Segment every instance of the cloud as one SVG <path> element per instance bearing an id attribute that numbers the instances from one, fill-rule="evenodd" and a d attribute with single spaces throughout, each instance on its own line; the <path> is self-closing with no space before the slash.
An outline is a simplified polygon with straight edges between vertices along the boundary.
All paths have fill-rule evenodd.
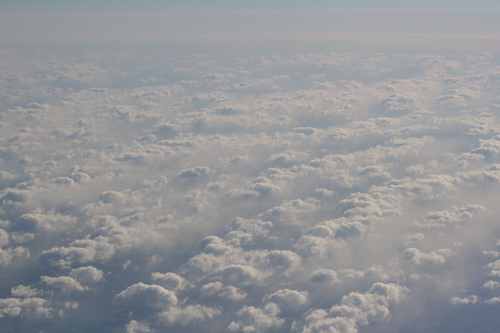
<path id="1" fill-rule="evenodd" d="M 426 217 L 422 226 L 425 227 L 441 227 L 455 225 L 464 222 L 473 218 L 473 216 L 486 210 L 486 208 L 480 205 L 468 205 L 461 207 L 453 207 L 452 211 L 429 212 Z"/>
<path id="2" fill-rule="evenodd" d="M 203 167 L 199 166 L 201 167 L 190 168 L 182 171 L 179 175 L 179 177 L 186 178 L 196 178 L 201 177 L 205 175 L 209 174 L 210 170 L 208 167 Z"/>
<path id="3" fill-rule="evenodd" d="M 319 283 L 327 281 L 329 282 L 331 281 L 335 281 L 337 278 L 337 274 L 334 270 L 328 269 L 319 269 L 312 272 L 310 277 L 309 278 L 310 281 L 315 283 Z"/>
<path id="4" fill-rule="evenodd" d="M 149 307 L 159 309 L 165 308 L 169 306 L 175 306 L 178 302 L 176 294 L 158 285 L 147 285 L 143 283 L 138 283 L 129 287 L 115 296 L 114 301 L 116 304 L 132 308 Z"/>
<path id="5" fill-rule="evenodd" d="M 18 258 L 18 259 L 23 258 L 28 258 L 30 254 L 29 255 L 29 250 L 23 247 L 16 247 L 14 248 L 9 248 L 5 250 L 1 249 L 0 250 L 0 266 L 5 267 L 12 263 L 13 259 Z"/>
<path id="6" fill-rule="evenodd" d="M 300 292 L 295 290 L 285 289 L 281 289 L 272 294 L 267 297 L 268 300 L 278 305 L 278 306 L 283 313 L 292 312 L 292 313 L 299 312 L 300 314 L 300 310 L 306 308 L 309 302 L 307 292 Z"/>
<path id="7" fill-rule="evenodd" d="M 53 312 L 51 308 L 47 307 L 48 303 L 45 299 L 37 298 L 25 298 L 21 299 L 15 298 L 8 298 L 6 299 L 0 299 L 0 317 L 15 317 L 19 316 L 23 317 L 46 318 L 50 318 Z"/>
<path id="8" fill-rule="evenodd" d="M 239 321 L 234 321 L 229 324 L 225 331 L 228 332 L 245 332 L 249 331 L 258 332 L 265 332 L 270 330 L 277 329 L 284 323 L 283 319 L 279 318 L 280 311 L 277 305 L 273 303 L 268 303 L 261 309 L 253 307 L 244 307 L 236 313 L 242 319 Z"/>
<path id="9" fill-rule="evenodd" d="M 228 286 L 224 287 L 224 285 L 220 282 L 213 282 L 202 286 L 200 290 L 202 296 L 210 296 L 217 295 L 217 297 L 225 298 L 236 301 L 241 300 L 247 297 L 247 294 L 240 289 L 233 286 Z"/>
<path id="10" fill-rule="evenodd" d="M 131 320 L 126 326 L 126 332 L 129 333 L 147 333 L 154 332 L 154 331 L 150 329 L 149 325 L 146 323 L 140 323 L 134 320 Z"/>
<path id="11" fill-rule="evenodd" d="M 423 264 L 433 265 L 446 263 L 447 259 L 455 253 L 450 249 L 441 249 L 428 253 L 424 253 L 415 248 L 409 248 L 405 250 L 404 255 L 404 260 L 410 260 L 418 265 Z"/>
<path id="12" fill-rule="evenodd" d="M 178 275 L 174 273 L 170 272 L 168 272 L 164 274 L 158 272 L 154 272 L 151 276 L 152 280 L 160 284 L 164 287 L 170 290 L 174 290 L 183 289 L 186 287 L 186 283 L 185 279 Z"/>
<path id="13" fill-rule="evenodd" d="M 61 290 L 63 292 L 78 291 L 82 291 L 86 290 L 80 283 L 73 278 L 66 276 L 54 277 L 42 276 L 41 279 L 48 287 L 53 288 L 57 290 Z"/>
<path id="14" fill-rule="evenodd" d="M 160 324 L 166 326 L 172 326 L 177 324 L 182 326 L 191 325 L 197 324 L 204 321 L 209 320 L 221 313 L 219 309 L 207 307 L 199 305 L 189 305 L 185 307 L 173 307 L 163 312 L 158 315 Z"/>
<path id="15" fill-rule="evenodd" d="M 81 267 L 76 269 L 72 269 L 69 274 L 69 276 L 73 278 L 81 284 L 86 285 L 90 285 L 95 283 L 99 281 L 103 278 L 103 271 L 102 271 L 91 266 L 86 266 L 88 267 Z"/>
<path id="16" fill-rule="evenodd" d="M 382 322 L 388 319 L 390 315 L 390 308 L 402 301 L 408 291 L 406 288 L 391 284 L 376 283 L 365 293 L 358 293 L 354 292 L 343 297 L 339 305 L 333 306 L 328 312 L 324 310 L 314 310 L 305 317 L 303 332 L 329 331 L 350 332 L 358 332 L 359 327 L 367 325 L 374 322 Z"/>
<path id="17" fill-rule="evenodd" d="M 441 328 L 432 318 L 448 312 L 461 325 L 464 306 L 473 316 L 498 302 L 499 250 L 496 217 L 500 175 L 498 109 L 498 62 L 494 56 L 390 53 L 279 52 L 275 55 L 185 54 L 161 54 L 144 48 L 141 52 L 83 51 L 75 57 L 37 49 L 36 57 L 16 49 L 0 50 L 6 73 L 0 80 L 0 168 L 0 263 L 4 285 L 0 300 L 0 314 L 12 321 L 20 332 L 38 327 L 55 332 L 74 329 L 137 332 L 187 331 L 194 332 L 334 332 L 395 331 L 411 326 L 414 312 L 433 331 Z"/>
<path id="18" fill-rule="evenodd" d="M 474 304 L 478 303 L 479 299 L 476 295 L 471 295 L 473 296 L 464 297 L 466 298 L 453 297 L 450 301 L 451 304 L 456 305 Z"/>

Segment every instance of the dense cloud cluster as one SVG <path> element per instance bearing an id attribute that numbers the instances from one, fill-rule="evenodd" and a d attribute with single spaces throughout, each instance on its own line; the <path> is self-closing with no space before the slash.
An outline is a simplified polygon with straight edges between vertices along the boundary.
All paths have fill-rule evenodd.
<path id="1" fill-rule="evenodd" d="M 177 58 L 160 54 L 138 55 L 132 52 L 108 53 L 90 51 L 80 56 L 65 56 L 40 50 L 33 56 L 14 50 L 1 50 L 3 74 L 0 79 L 0 310 L 0 330 L 26 331 L 33 326 L 53 332 L 81 331 L 154 332 L 392 332 L 454 329 L 460 312 L 495 313 L 500 303 L 500 234 L 497 221 L 500 184 L 500 68 L 495 57 L 485 54 L 454 56 L 387 54 L 339 54 L 335 53 L 229 57 L 196 54 Z M 435 317 L 436 308 L 456 321 L 448 327 Z"/>

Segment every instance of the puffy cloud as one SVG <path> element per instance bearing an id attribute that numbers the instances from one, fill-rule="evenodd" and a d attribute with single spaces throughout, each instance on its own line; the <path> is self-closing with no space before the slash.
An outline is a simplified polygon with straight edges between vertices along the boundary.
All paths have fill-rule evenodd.
<path id="1" fill-rule="evenodd" d="M 149 307 L 159 309 L 165 308 L 171 306 L 175 306 L 178 302 L 176 294 L 158 285 L 147 285 L 143 283 L 136 283 L 125 290 L 119 293 L 115 296 L 114 301 L 117 305 L 125 306 L 131 308 Z"/>
<path id="2" fill-rule="evenodd" d="M 337 273 L 333 270 L 329 269 L 319 269 L 312 272 L 310 277 L 309 278 L 310 281 L 315 283 L 319 283 L 327 281 L 328 282 L 336 281 L 337 277 Z"/>
<path id="3" fill-rule="evenodd" d="M 25 298 L 10 298 L 0 299 L 0 318 L 7 317 L 13 317 L 42 318 L 49 318 L 53 316 L 53 309 L 49 307 L 50 303 L 46 300 L 41 298 L 35 298 L 27 297 Z"/>
<path id="4" fill-rule="evenodd" d="M 225 331 L 228 332 L 264 332 L 278 329 L 284 324 L 284 319 L 279 318 L 280 310 L 275 303 L 267 303 L 262 309 L 251 306 L 249 307 L 245 306 L 236 313 L 242 320 L 230 322 Z"/>
<path id="5" fill-rule="evenodd" d="M 168 272 L 164 274 L 158 272 L 154 272 L 151 276 L 152 280 L 157 283 L 170 290 L 174 290 L 182 289 L 186 287 L 186 283 L 185 279 L 180 276 L 176 273 Z"/>
<path id="6" fill-rule="evenodd" d="M 196 178 L 201 177 L 205 175 L 209 174 L 210 170 L 208 167 L 204 167 L 200 166 L 198 167 L 196 167 L 183 170 L 179 175 L 179 177 L 186 178 Z"/>
<path id="7" fill-rule="evenodd" d="M 482 305 L 498 303 L 499 250 L 495 219 L 500 172 L 498 158 L 500 129 L 496 116 L 500 104 L 496 96 L 499 80 L 494 57 L 483 55 L 463 56 L 334 53 L 255 56 L 233 59 L 200 54 L 180 57 L 155 54 L 88 52 L 72 58 L 38 50 L 37 57 L 28 57 L 12 49 L 1 51 L 7 75 L 0 79 L 0 164 L 0 261 L 7 294 L 0 301 L 0 315 L 13 317 L 20 330 L 28 331 L 41 321 L 46 330 L 72 329 L 76 317 L 88 332 L 105 327 L 128 332 L 182 331 L 199 332 L 241 331 L 356 332 L 408 326 L 406 311 L 418 312 L 432 331 L 437 324 L 429 318 L 442 311 L 456 315 L 465 304 L 472 313 Z M 113 297 L 112 322 L 93 313 L 105 313 Z M 38 320 L 21 322 L 23 316 Z M 477 274 L 463 274 L 466 268 Z M 463 294 L 466 289 L 478 295 Z"/>
<path id="8" fill-rule="evenodd" d="M 441 249 L 427 253 L 422 252 L 415 248 L 409 248 L 405 250 L 405 251 L 403 256 L 405 260 L 410 260 L 418 265 L 423 264 L 431 265 L 442 264 L 446 263 L 448 258 L 454 254 L 451 249 Z"/>
<path id="9" fill-rule="evenodd" d="M 494 297 L 490 299 L 485 301 L 488 304 L 495 304 L 500 303 L 500 298 L 498 297 Z"/>
<path id="10" fill-rule="evenodd" d="M 500 282 L 496 281 L 495 281 L 490 280 L 485 283 L 484 282 L 483 288 L 484 288 L 488 289 L 493 290 L 500 287 Z"/>
<path id="11" fill-rule="evenodd" d="M 147 323 L 141 323 L 134 320 L 131 320 L 126 326 L 126 332 L 129 333 L 149 333 L 154 332 Z"/>
<path id="12" fill-rule="evenodd" d="M 23 298 L 37 296 L 41 296 L 43 293 L 43 291 L 31 287 L 29 286 L 20 285 L 13 287 L 11 290 L 11 294 L 16 297 Z"/>
<path id="13" fill-rule="evenodd" d="M 57 290 L 61 290 L 62 292 L 79 291 L 83 291 L 88 288 L 83 287 L 79 282 L 72 277 L 66 276 L 54 277 L 42 276 L 41 279 L 48 287 L 53 288 Z"/>
<path id="14" fill-rule="evenodd" d="M 69 276 L 73 278 L 81 284 L 86 285 L 90 285 L 99 281 L 103 278 L 103 271 L 91 266 L 86 266 L 88 267 L 82 267 L 70 270 Z"/>
<path id="15" fill-rule="evenodd" d="M 40 262 L 49 264 L 49 265 L 61 268 L 68 268 L 75 264 L 85 264 L 93 261 L 95 257 L 96 253 L 95 248 L 85 247 L 80 247 L 76 247 L 60 248 L 54 248 L 48 251 L 44 251 L 40 257 Z"/>
<path id="16" fill-rule="evenodd" d="M 236 188 L 229 191 L 228 194 L 232 197 L 240 198 L 247 199 L 245 198 L 263 197 L 267 197 L 276 194 L 280 193 L 282 190 L 280 186 L 276 184 L 273 184 L 272 180 L 266 177 L 258 177 L 252 181 L 249 185 L 242 189 L 240 188 Z"/>
<path id="17" fill-rule="evenodd" d="M 281 289 L 272 294 L 267 297 L 268 300 L 278 305 L 278 306 L 283 313 L 291 312 L 295 313 L 306 308 L 309 302 L 307 292 L 300 292 L 295 290 L 285 289 Z"/>
<path id="18" fill-rule="evenodd" d="M 454 305 L 471 304 L 473 304 L 478 303 L 479 299 L 478 296 L 474 295 L 472 295 L 464 298 L 454 297 L 450 300 L 450 303 Z"/>
<path id="19" fill-rule="evenodd" d="M 304 160 L 307 158 L 307 154 L 302 152 L 298 152 L 293 150 L 289 150 L 279 153 L 277 153 L 273 154 L 265 160 L 272 165 L 289 166 L 297 163 L 302 160 Z"/>
<path id="20" fill-rule="evenodd" d="M 235 217 L 228 226 L 228 231 L 225 235 L 224 238 L 227 244 L 234 246 L 245 246 L 252 245 L 259 241 L 259 240 L 266 239 L 269 233 L 273 226 L 272 222 L 259 220 L 252 220 L 244 219 L 240 217 Z"/>
<path id="21" fill-rule="evenodd" d="M 283 269 L 287 270 L 291 270 L 295 269 L 300 266 L 301 262 L 300 256 L 294 252 L 287 250 L 273 250 L 268 253 L 265 258 L 269 261 L 269 266 L 275 268 Z"/>
<path id="22" fill-rule="evenodd" d="M 371 323 L 384 321 L 390 318 L 390 309 L 403 300 L 409 291 L 405 288 L 394 284 L 375 283 L 366 293 L 353 292 L 348 295 L 344 296 L 339 304 L 332 307 L 328 312 L 324 310 L 315 310 L 305 316 L 302 332 L 358 332 L 359 326 L 365 326 Z"/>
<path id="23" fill-rule="evenodd" d="M 204 321 L 209 320 L 221 313 L 219 309 L 198 305 L 189 305 L 184 307 L 172 307 L 167 310 L 162 312 L 158 315 L 160 324 L 166 326 L 180 325 L 183 326 L 190 325 L 194 325 Z"/>
<path id="24" fill-rule="evenodd" d="M 241 300 L 247 297 L 247 294 L 240 289 L 233 286 L 225 286 L 220 282 L 213 282 L 202 286 L 200 290 L 202 296 L 209 296 L 216 295 L 219 297 L 228 299 L 236 301 Z"/>
<path id="25" fill-rule="evenodd" d="M 490 271 L 489 275 L 492 276 L 500 276 L 500 259 L 488 264 L 487 267 Z"/>
<path id="26" fill-rule="evenodd" d="M 156 311 L 157 320 L 157 324 L 161 326 L 170 326 L 179 325 L 184 326 L 189 325 L 193 325 L 212 318 L 220 314 L 220 310 L 216 308 L 201 306 L 203 305 L 189 305 L 183 306 L 179 304 L 175 293 L 157 285 L 147 285 L 143 283 L 138 283 L 129 287 L 115 296 L 114 301 L 116 305 L 125 307 L 132 310 L 143 311 L 145 307 Z M 137 330 L 142 329 L 150 329 L 146 323 L 137 323 L 129 322 L 129 327 Z"/>
<path id="27" fill-rule="evenodd" d="M 459 223 L 464 222 L 473 218 L 473 216 L 477 214 L 486 210 L 485 206 L 477 205 L 468 205 L 461 207 L 455 207 L 450 211 L 429 212 L 426 217 L 422 226 L 427 227 L 441 227 L 459 224 Z"/>
<path id="28" fill-rule="evenodd" d="M 9 248 L 5 250 L 1 249 L 0 250 L 0 266 L 3 267 L 10 265 L 15 258 L 26 258 L 30 256 L 29 252 L 26 248 L 22 247 L 17 247 L 13 248 Z"/>
<path id="29" fill-rule="evenodd" d="M 218 275 L 224 281 L 235 284 L 242 285 L 254 284 L 258 284 L 262 283 L 265 276 L 265 273 L 251 266 L 245 265 L 236 264 L 232 264 L 224 267 L 220 269 L 215 271 L 214 274 Z"/>

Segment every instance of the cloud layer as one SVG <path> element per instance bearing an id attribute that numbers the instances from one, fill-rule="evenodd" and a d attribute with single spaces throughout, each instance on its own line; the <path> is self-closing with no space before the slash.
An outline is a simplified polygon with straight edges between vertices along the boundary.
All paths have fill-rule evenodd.
<path id="1" fill-rule="evenodd" d="M 76 58 L 40 50 L 35 57 L 15 50 L 1 50 L 3 69 L 0 105 L 0 257 L 1 275 L 0 317 L 7 318 L 0 326 L 21 331 L 38 326 L 53 332 L 79 331 L 164 332 L 397 332 L 403 329 L 460 330 L 460 320 L 446 328 L 435 314 L 455 319 L 463 312 L 485 316 L 498 310 L 500 299 L 500 238 L 496 221 L 500 177 L 499 60 L 487 53 L 460 56 L 334 53 L 224 57 L 199 54 L 176 58 L 158 54 L 138 55 L 133 52 L 109 53 L 90 51 Z"/>

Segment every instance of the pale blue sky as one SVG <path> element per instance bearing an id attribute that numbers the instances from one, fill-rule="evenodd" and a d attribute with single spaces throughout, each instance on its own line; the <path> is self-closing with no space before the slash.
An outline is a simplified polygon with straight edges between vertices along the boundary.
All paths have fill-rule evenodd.
<path id="1" fill-rule="evenodd" d="M 343 44 L 346 48 L 359 47 L 382 51 L 389 49 L 418 49 L 470 51 L 479 49 L 490 52 L 497 52 L 500 27 L 500 5 L 498 1 L 369 1 L 365 0 L 351 1 L 210 1 L 148 1 L 144 2 L 126 1 L 81 1 L 39 1 L 1 2 L 0 42 L 7 46 L 82 45 L 101 45 L 133 48 L 169 43 L 181 43 L 192 46 L 227 42 L 231 47 L 256 46 L 265 49 L 270 46 L 277 47 L 289 47 L 310 45 L 322 46 L 326 43 Z"/>

